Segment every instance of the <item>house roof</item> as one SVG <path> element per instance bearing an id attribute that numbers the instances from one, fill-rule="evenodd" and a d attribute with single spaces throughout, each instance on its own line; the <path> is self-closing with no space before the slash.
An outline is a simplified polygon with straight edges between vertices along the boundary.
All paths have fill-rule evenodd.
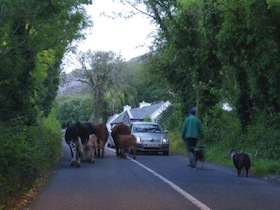
<path id="1" fill-rule="evenodd" d="M 162 103 L 153 104 L 149 106 L 146 106 L 142 108 L 139 108 L 139 107 L 131 109 L 130 111 L 133 117 L 133 119 L 144 119 L 145 117 L 149 117 L 161 107 L 165 102 L 160 102 Z"/>
<path id="2" fill-rule="evenodd" d="M 120 122 L 128 123 L 129 118 L 131 122 L 132 121 L 142 121 L 145 119 L 143 118 L 155 116 L 155 118 L 163 112 L 170 104 L 170 102 L 160 102 L 160 103 L 148 105 L 141 108 L 140 107 L 134 108 L 129 109 L 131 110 L 124 110 L 113 122 L 112 120 L 111 124 L 121 123 Z M 157 113 L 158 111 L 158 115 Z"/>
<path id="3" fill-rule="evenodd" d="M 111 122 L 111 124 L 113 124 L 120 123 L 125 121 L 127 115 L 128 115 L 127 111 L 125 111 L 119 115 L 116 119 Z"/>

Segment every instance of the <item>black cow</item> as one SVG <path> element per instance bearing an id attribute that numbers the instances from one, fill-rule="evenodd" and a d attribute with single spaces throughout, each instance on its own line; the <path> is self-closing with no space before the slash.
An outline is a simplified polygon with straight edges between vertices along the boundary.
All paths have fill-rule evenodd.
<path id="1" fill-rule="evenodd" d="M 71 153 L 72 158 L 71 162 L 71 166 L 75 166 L 80 167 L 80 154 L 84 160 L 85 159 L 84 146 L 87 142 L 89 138 L 89 133 L 87 127 L 82 124 L 78 122 L 74 124 L 73 124 L 68 127 L 67 128 L 65 134 L 65 140 L 68 145 L 69 145 Z"/>
<path id="2" fill-rule="evenodd" d="M 88 129 L 89 135 L 94 134 L 96 135 L 97 134 L 97 130 L 95 126 L 91 123 L 83 123 L 82 125 L 86 127 Z"/>

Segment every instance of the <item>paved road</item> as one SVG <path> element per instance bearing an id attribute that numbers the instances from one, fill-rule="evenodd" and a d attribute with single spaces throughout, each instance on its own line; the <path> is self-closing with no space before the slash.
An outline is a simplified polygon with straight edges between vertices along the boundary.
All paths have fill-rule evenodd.
<path id="1" fill-rule="evenodd" d="M 197 209 L 238 210 L 242 209 L 251 210 L 272 210 L 280 209 L 280 183 L 268 181 L 255 177 L 237 177 L 235 170 L 234 170 L 205 163 L 204 167 L 196 170 L 187 167 L 187 161 L 186 157 L 170 154 L 169 156 L 155 155 L 138 155 L 135 161 L 131 159 L 121 159 L 115 156 L 115 152 L 107 149 L 104 159 L 96 159 L 96 164 L 89 164 L 83 163 L 80 168 L 72 168 L 70 165 L 70 150 L 64 143 L 64 154 L 57 169 L 53 171 L 45 187 L 29 207 L 30 210 L 89 210 L 93 209 L 102 210 L 132 210 L 136 209 L 147 210 L 170 210 Z"/>

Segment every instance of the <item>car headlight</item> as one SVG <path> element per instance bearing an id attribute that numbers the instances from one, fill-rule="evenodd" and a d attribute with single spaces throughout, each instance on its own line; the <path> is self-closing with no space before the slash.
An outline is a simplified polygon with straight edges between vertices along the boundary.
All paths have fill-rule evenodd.
<path id="1" fill-rule="evenodd" d="M 163 138 L 162 141 L 162 143 L 168 143 L 168 139 L 167 138 Z"/>
<path id="2" fill-rule="evenodd" d="M 137 143 L 141 143 L 141 139 L 138 137 L 136 137 L 136 141 Z"/>

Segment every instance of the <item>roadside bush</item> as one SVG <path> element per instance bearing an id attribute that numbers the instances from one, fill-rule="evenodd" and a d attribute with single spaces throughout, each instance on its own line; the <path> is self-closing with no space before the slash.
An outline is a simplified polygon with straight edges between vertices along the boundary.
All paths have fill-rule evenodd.
<path id="1" fill-rule="evenodd" d="M 232 148 L 239 144 L 239 142 L 242 142 L 241 129 L 240 121 L 239 120 L 236 116 L 235 112 L 233 111 L 226 111 L 222 109 L 221 108 L 221 107 L 217 105 L 214 109 L 210 110 L 209 110 L 207 115 L 203 117 L 203 121 L 205 133 L 205 136 L 207 143 L 220 144 L 224 144 L 231 148 Z"/>
<path id="2" fill-rule="evenodd" d="M 249 148 L 247 149 L 251 148 L 251 150 L 255 157 L 258 157 L 264 159 L 275 160 L 279 160 L 280 158 L 280 134 L 279 129 L 276 124 L 271 124 L 270 125 L 268 116 L 259 116 L 259 117 L 256 121 L 256 123 L 248 127 L 248 133 L 246 141 L 244 143 L 244 147 Z"/>
<path id="3" fill-rule="evenodd" d="M 170 131 L 181 131 L 181 127 L 184 121 L 184 117 L 181 112 L 181 105 L 179 104 L 172 104 L 172 106 L 168 107 L 168 109 L 163 112 L 159 120 L 159 124 L 165 129 L 169 130 Z"/>
<path id="4" fill-rule="evenodd" d="M 51 114 L 48 118 L 37 125 L 31 126 L 26 126 L 19 120 L 13 120 L 9 122 L 0 122 L 0 161 L 1 165 L 0 170 L 0 209 L 3 208 L 10 203 L 16 198 L 20 196 L 30 189 L 36 182 L 38 180 L 43 177 L 54 164 L 57 159 L 61 157 L 62 151 L 62 144 L 60 124 L 58 122 L 54 117 L 55 115 Z"/>
<path id="5" fill-rule="evenodd" d="M 186 155 L 187 154 L 186 149 L 186 145 L 182 138 L 181 139 L 181 135 L 180 132 L 170 132 L 169 131 L 168 136 L 170 140 L 170 152 L 173 153 L 184 155 Z"/>

